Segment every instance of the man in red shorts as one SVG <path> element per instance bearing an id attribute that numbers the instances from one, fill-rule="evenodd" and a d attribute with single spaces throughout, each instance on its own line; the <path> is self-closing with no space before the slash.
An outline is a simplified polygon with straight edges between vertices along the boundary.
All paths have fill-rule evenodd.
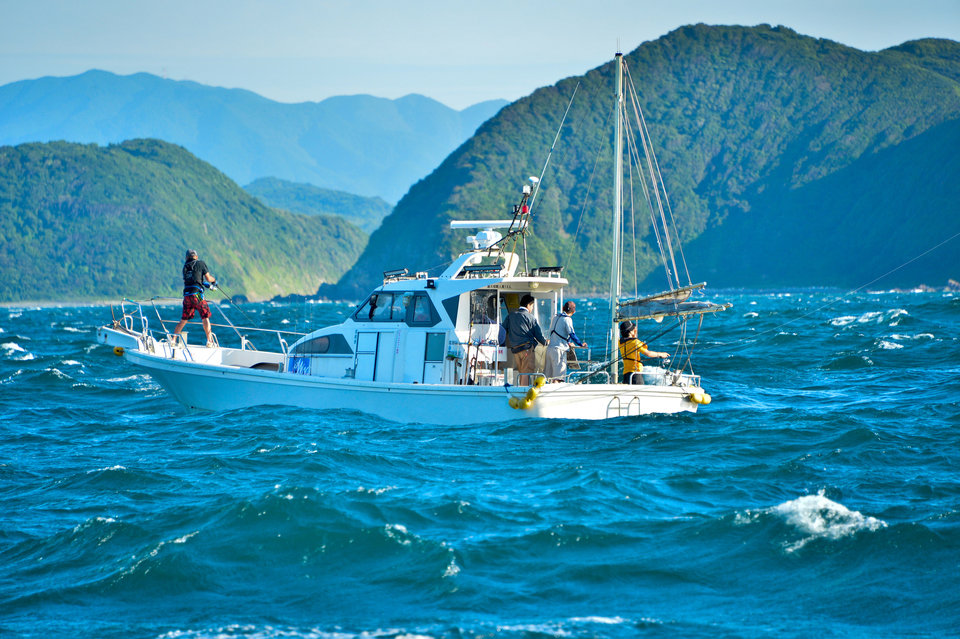
<path id="1" fill-rule="evenodd" d="M 207 302 L 203 298 L 204 288 L 216 288 L 216 280 L 209 271 L 205 263 L 199 259 L 196 251 L 191 249 L 187 251 L 184 265 L 182 271 L 184 284 L 182 312 L 181 319 L 174 331 L 174 335 L 179 335 L 189 319 L 193 318 L 195 312 L 199 312 L 207 341 L 206 346 L 211 348 L 214 344 L 209 319 L 211 315 Z"/>

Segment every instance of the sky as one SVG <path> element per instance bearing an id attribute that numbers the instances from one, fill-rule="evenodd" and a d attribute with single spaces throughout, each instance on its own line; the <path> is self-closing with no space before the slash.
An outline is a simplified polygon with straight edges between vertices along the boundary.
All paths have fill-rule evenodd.
<path id="1" fill-rule="evenodd" d="M 471 0 L 262 0 L 0 0 L 0 84 L 46 76 L 71 76 L 96 68 L 124 75 L 139 72 L 222 87 L 247 89 L 280 102 L 319 101 L 335 95 L 364 94 L 393 98 L 418 92 L 459 110 L 486 99 L 517 99 L 563 78 L 581 74 L 608 61 L 618 49 L 626 52 L 686 24 L 785 25 L 802 34 L 833 40 L 863 50 L 878 50 L 927 36 L 960 40 L 960 0 L 668 0 L 656 3 L 645 0 Z"/>

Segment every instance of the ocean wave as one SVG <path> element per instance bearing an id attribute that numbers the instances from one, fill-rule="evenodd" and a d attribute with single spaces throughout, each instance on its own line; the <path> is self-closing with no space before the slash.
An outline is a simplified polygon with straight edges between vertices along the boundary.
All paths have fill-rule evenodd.
<path id="1" fill-rule="evenodd" d="M 563 618 L 553 620 L 525 621 L 521 620 L 496 622 L 482 621 L 467 626 L 457 625 L 444 626 L 435 624 L 410 628 L 380 628 L 365 630 L 350 630 L 338 627 L 333 629 L 285 627 L 236 624 L 205 629 L 173 630 L 160 635 L 158 639 L 396 639 L 478 639 L 494 636 L 510 638 L 527 638 L 538 637 L 563 639 L 592 638 L 603 636 L 612 630 L 618 635 L 631 636 L 635 630 L 661 628 L 666 624 L 661 620 L 647 617 L 632 619 L 620 616 L 597 615 Z"/>
<path id="2" fill-rule="evenodd" d="M 886 324 L 890 326 L 897 326 L 904 320 L 902 319 L 909 317 L 909 312 L 905 309 L 897 308 L 884 311 L 871 311 L 858 315 L 846 315 L 833 318 L 828 322 L 832 325 L 838 327 L 844 327 L 856 324 Z"/>
<path id="3" fill-rule="evenodd" d="M 866 355 L 858 354 L 844 354 L 829 361 L 822 367 L 828 371 L 837 371 L 854 370 L 874 367 L 875 363 L 871 358 Z"/>
<path id="4" fill-rule="evenodd" d="M 7 359 L 15 361 L 27 361 L 35 359 L 34 355 L 15 342 L 8 342 L 0 344 L 0 348 Z"/>
<path id="5" fill-rule="evenodd" d="M 914 335 L 904 334 L 894 334 L 890 336 L 892 340 L 893 339 L 902 341 L 917 340 L 934 340 L 937 338 L 931 333 L 919 333 Z"/>
<path id="6" fill-rule="evenodd" d="M 823 488 L 815 495 L 806 495 L 760 511 L 748 511 L 743 514 L 738 513 L 734 522 L 739 525 L 754 523 L 766 516 L 775 516 L 788 525 L 795 533 L 799 533 L 801 537 L 783 541 L 782 546 L 786 553 L 796 552 L 812 542 L 819 540 L 835 541 L 856 535 L 862 532 L 874 532 L 889 526 L 885 521 L 870 516 L 866 516 L 826 497 Z"/>

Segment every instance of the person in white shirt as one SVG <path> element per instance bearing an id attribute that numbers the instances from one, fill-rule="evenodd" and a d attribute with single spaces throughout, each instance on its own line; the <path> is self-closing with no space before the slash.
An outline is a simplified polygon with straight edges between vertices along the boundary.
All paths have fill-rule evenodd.
<path id="1" fill-rule="evenodd" d="M 566 377 L 567 363 L 567 356 L 571 343 L 581 347 L 586 347 L 587 343 L 579 339 L 574 330 L 572 316 L 576 311 L 576 304 L 572 301 L 566 301 L 563 306 L 562 312 L 556 315 L 551 325 L 549 340 L 546 353 L 545 368 L 545 376 L 549 379 L 562 379 Z"/>

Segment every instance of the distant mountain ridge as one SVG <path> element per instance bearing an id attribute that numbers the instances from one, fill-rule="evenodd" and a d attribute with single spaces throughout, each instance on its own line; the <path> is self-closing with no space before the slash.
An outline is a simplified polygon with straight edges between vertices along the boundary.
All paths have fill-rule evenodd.
<path id="1" fill-rule="evenodd" d="M 507 102 L 496 99 L 457 111 L 429 98 L 414 94 L 393 100 L 363 95 L 332 97 L 322 101 L 291 104 L 275 102 L 249 91 L 208 86 L 189 81 L 172 81 L 145 73 L 122 76 L 96 69 L 73 77 L 48 77 L 0 85 L 0 145 L 60 140 L 104 145 L 134 138 L 158 138 L 179 145 L 215 166 L 241 185 L 262 177 L 274 177 L 396 202 L 414 182 L 423 177 Z"/>
<path id="2" fill-rule="evenodd" d="M 833 42 L 804 36 L 784 27 L 732 27 L 697 25 L 680 28 L 625 55 L 643 103 L 694 280 L 709 278 L 714 286 L 859 286 L 889 272 L 882 286 L 943 282 L 960 274 L 960 249 L 928 250 L 960 230 L 960 168 L 957 157 L 960 110 L 960 43 L 929 38 L 878 52 L 864 52 Z M 568 78 L 505 107 L 426 178 L 414 185 L 374 234 L 358 262 L 334 289 L 325 285 L 323 294 L 352 298 L 377 285 L 382 271 L 406 266 L 415 271 L 445 263 L 464 249 L 463 234 L 449 230 L 450 219 L 492 219 L 508 213 L 526 176 L 538 174 L 576 84 L 579 88 L 534 208 L 533 233 L 527 246 L 533 265 L 563 265 L 578 293 L 602 292 L 608 283 L 612 160 L 596 150 L 612 148 L 612 62 L 578 77 Z M 623 274 L 630 290 L 635 276 L 647 291 L 663 289 L 666 283 L 657 259 L 656 239 L 640 224 L 636 247 L 640 270 Z"/>
<path id="3" fill-rule="evenodd" d="M 290 182 L 276 178 L 261 178 L 245 186 L 244 190 L 258 198 L 268 206 L 308 215 L 333 215 L 342 217 L 368 234 L 373 232 L 392 209 L 391 205 L 379 197 L 365 197 L 339 191 L 324 189 L 310 184 Z"/>
<path id="4" fill-rule="evenodd" d="M 0 147 L 0 302 L 49 301 L 63 302 L 181 295 L 180 270 L 185 249 L 195 248 L 230 294 L 256 299 L 313 292 L 323 282 L 334 282 L 357 258 L 368 236 L 339 217 L 301 215 L 268 208 L 213 167 L 178 146 L 155 140 L 133 140 L 107 147 L 60 142 Z"/>

